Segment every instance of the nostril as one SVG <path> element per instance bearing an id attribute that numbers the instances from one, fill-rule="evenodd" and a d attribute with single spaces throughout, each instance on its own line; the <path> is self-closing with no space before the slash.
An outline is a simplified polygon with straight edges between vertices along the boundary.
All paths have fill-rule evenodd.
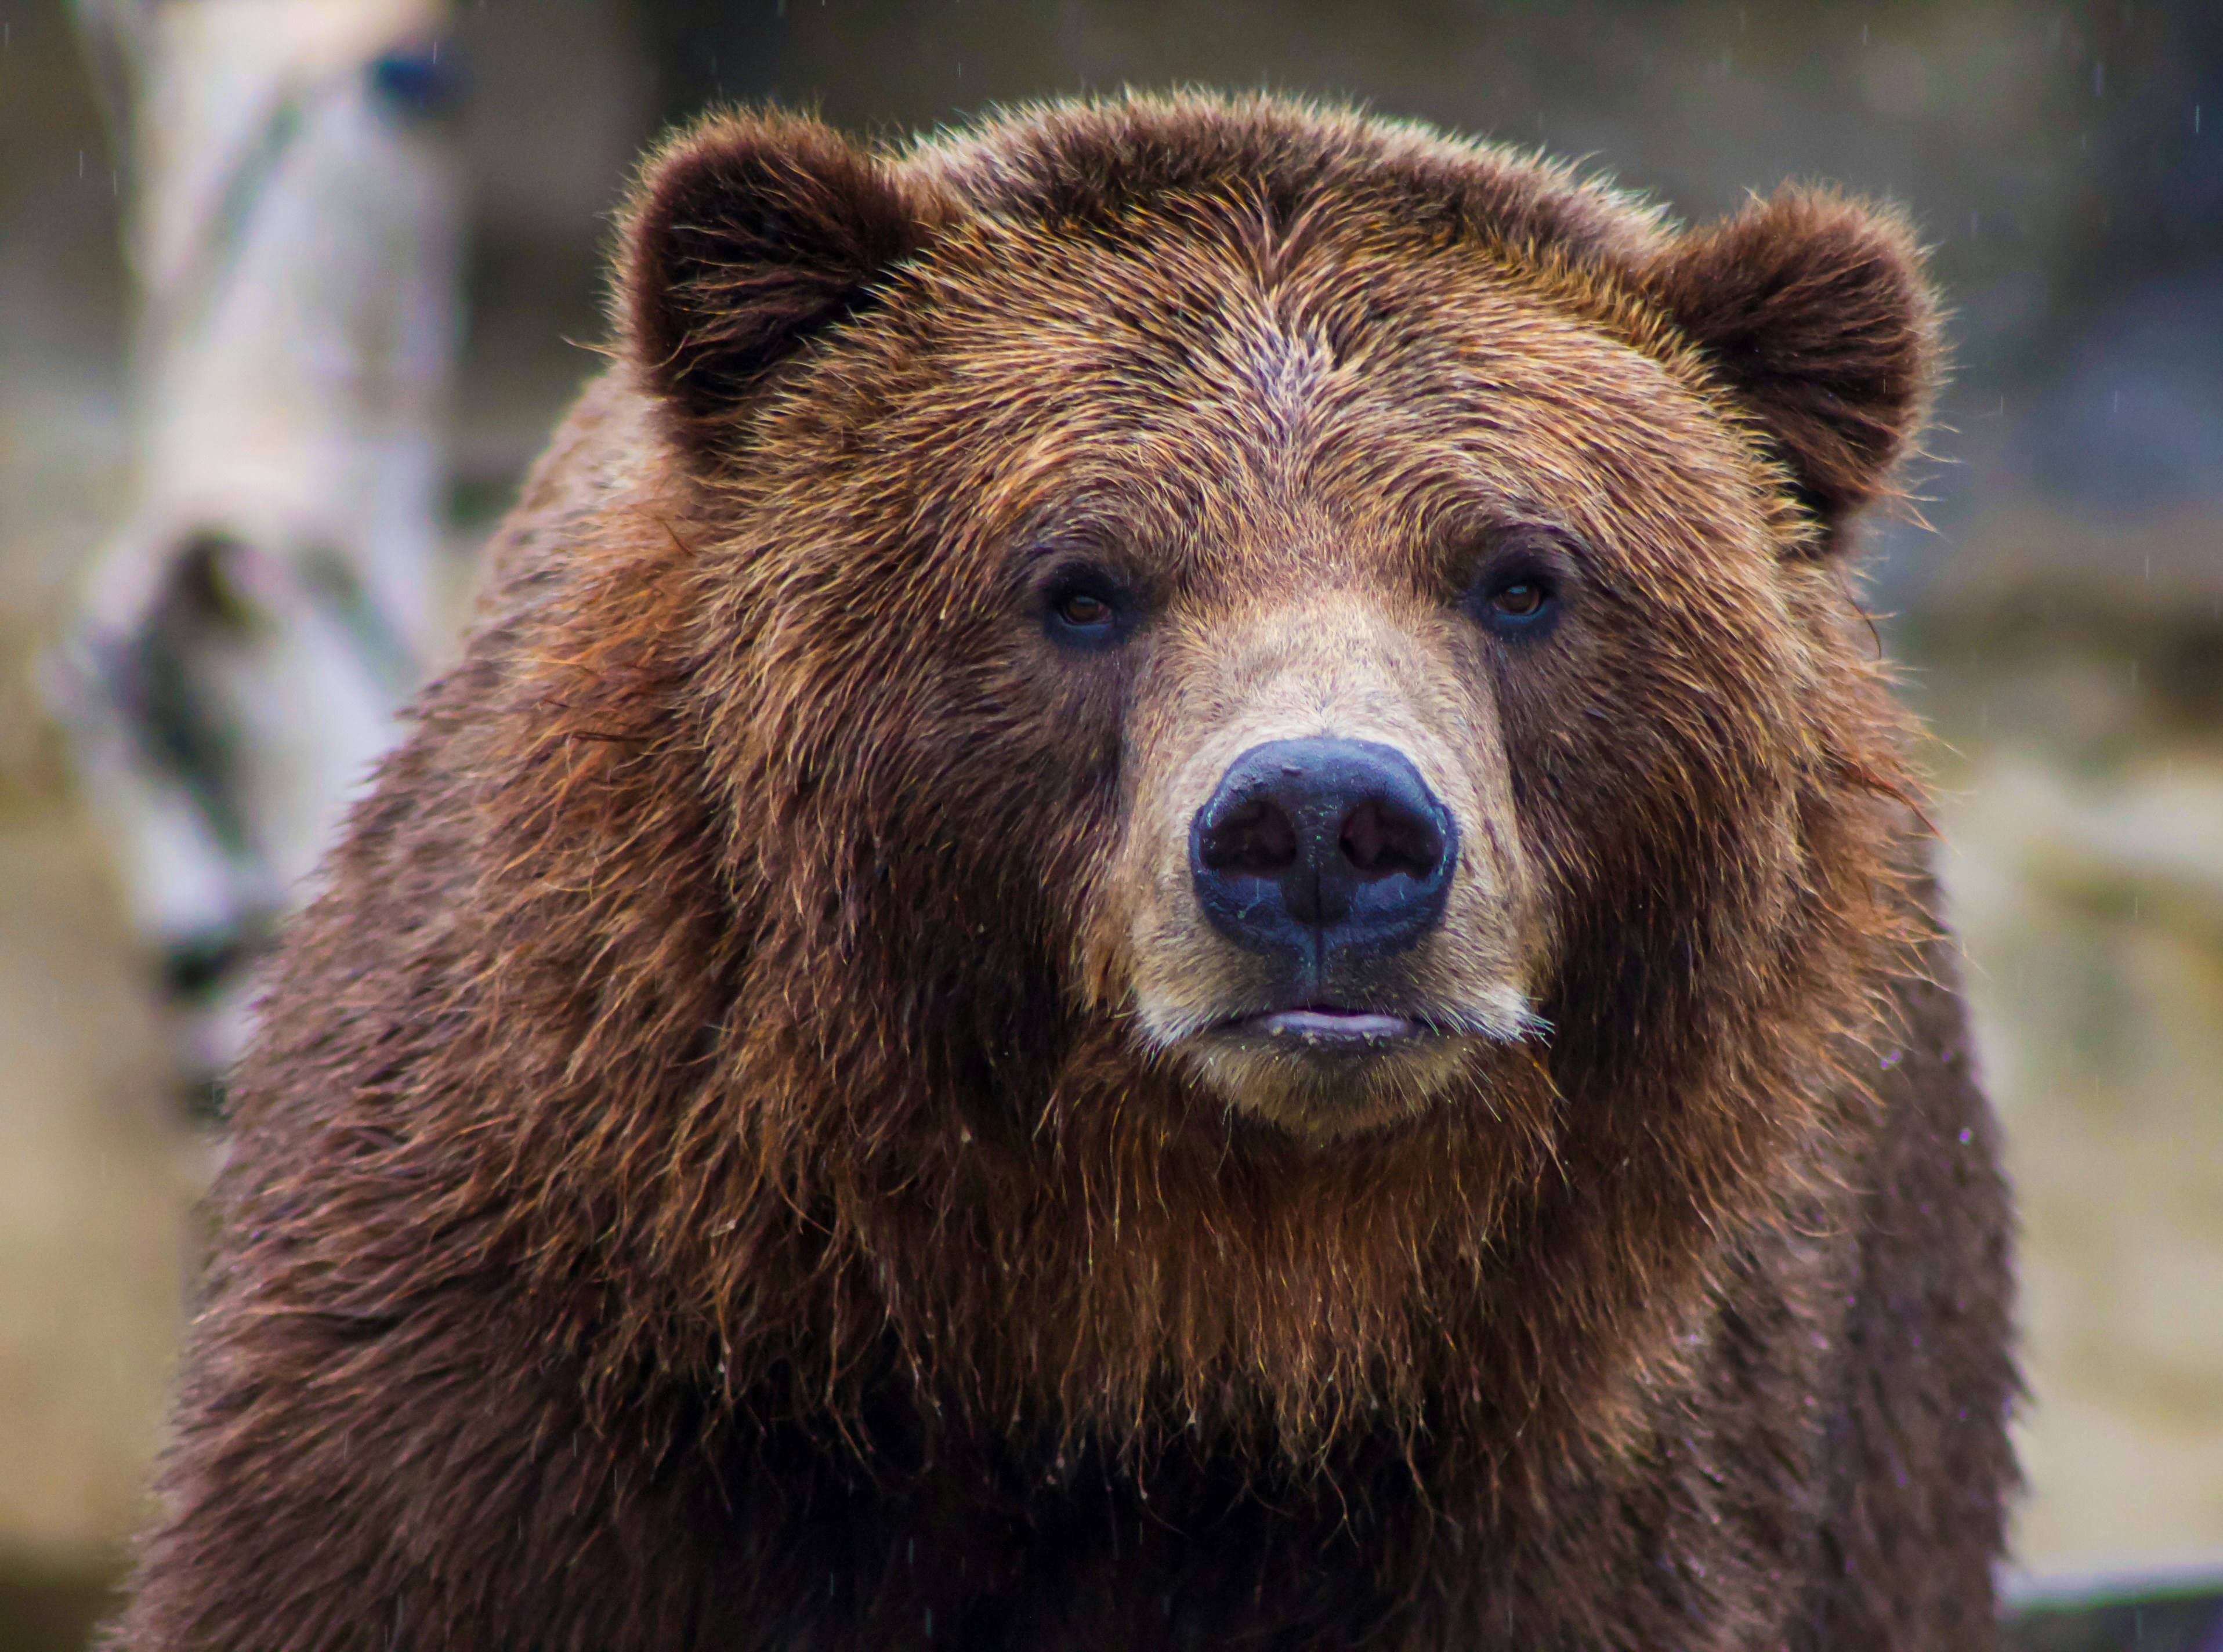
<path id="1" fill-rule="evenodd" d="M 1298 845 L 1295 827 L 1288 814 L 1270 798 L 1251 798 L 1227 812 L 1203 834 L 1200 856 L 1207 870 L 1263 874 L 1283 871 L 1295 864 Z"/>
<path id="2" fill-rule="evenodd" d="M 1339 834 L 1339 851 L 1364 878 L 1376 879 L 1401 874 L 1419 880 L 1432 876 L 1442 857 L 1443 843 L 1440 832 L 1428 820 L 1378 798 L 1365 798 L 1344 818 Z"/>

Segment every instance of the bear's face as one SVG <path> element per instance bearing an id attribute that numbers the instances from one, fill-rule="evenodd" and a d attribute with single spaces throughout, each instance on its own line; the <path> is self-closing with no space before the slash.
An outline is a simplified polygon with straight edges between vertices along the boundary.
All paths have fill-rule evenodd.
<path id="1" fill-rule="evenodd" d="M 1118 200 L 1096 217 L 967 210 L 929 166 L 904 177 L 801 127 L 673 160 L 635 224 L 635 330 L 727 548 L 711 595 L 746 817 L 771 823 L 753 852 L 775 880 L 892 958 L 887 979 L 993 1046 L 1025 1041 L 1042 982 L 1075 1041 L 1185 1078 L 1193 1093 L 1315 1143 L 1533 1089 L 1558 1021 L 1591 1029 L 1647 1008 L 1648 947 L 1684 973 L 1752 969 L 1792 918 L 1802 892 L 1801 791 L 1829 761 L 1816 545 L 1875 476 L 1811 441 L 1757 389 L 1734 403 L 1667 311 L 1684 285 L 1711 298 L 1697 248 L 1620 275 L 1322 201 L 1293 215 L 1245 183 Z"/>

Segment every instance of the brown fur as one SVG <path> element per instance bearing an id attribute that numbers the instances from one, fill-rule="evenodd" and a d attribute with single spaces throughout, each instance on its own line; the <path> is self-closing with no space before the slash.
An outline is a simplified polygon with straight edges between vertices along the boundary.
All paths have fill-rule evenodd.
<path id="1" fill-rule="evenodd" d="M 627 224 L 620 362 L 585 397 L 511 518 L 466 663 L 429 692 L 284 953 L 239 1098 L 217 1258 L 181 1381 L 177 1441 L 120 1645 L 155 1648 L 1137 1646 L 1973 1649 L 1989 1643 L 2009 1404 L 2004 1197 L 1921 863 L 1905 733 L 1841 566 L 1849 512 L 1884 491 L 1931 375 L 1932 310 L 1903 228 L 1860 206 L 1792 191 L 1697 236 L 1556 168 L 1407 129 L 1274 101 L 1187 98 L 1049 106 L 897 154 L 867 154 L 786 116 L 713 120 L 652 161 Z M 1440 933 L 1369 988 L 1427 1005 L 1442 1033 L 1345 1086 L 1210 1033 L 1264 990 L 1187 894 L 1184 824 L 1235 749 L 1319 726 L 1398 743 L 1454 812 L 1469 849 Z M 1566 617 L 1542 645 L 1499 648 L 1457 606 L 1478 557 L 1544 522 L 1571 550 Z M 1147 625 L 1116 655 L 1058 656 L 1032 616 L 1042 563 L 1074 553 L 1114 565 L 1150 597 Z"/>

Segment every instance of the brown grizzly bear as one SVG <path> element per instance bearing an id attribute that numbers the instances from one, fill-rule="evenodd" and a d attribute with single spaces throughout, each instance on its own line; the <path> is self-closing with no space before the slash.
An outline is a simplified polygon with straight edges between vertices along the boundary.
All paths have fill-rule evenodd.
<path id="1" fill-rule="evenodd" d="M 1887 487 L 1933 374 L 1934 311 L 1902 223 L 1826 194 L 1791 189 L 1697 233 L 1559 168 L 1401 126 L 1275 100 L 1186 97 L 1046 106 L 885 154 L 783 115 L 714 118 L 654 158 L 625 221 L 619 349 L 527 486 L 464 663 L 428 693 L 278 964 L 217 1202 L 221 1235 L 122 1646 L 148 1649 L 1209 1648 L 1971 1649 L 1991 1644 L 2011 1397 L 2006 1202 L 1924 865 L 1907 735 L 1844 568 L 1851 518 Z"/>

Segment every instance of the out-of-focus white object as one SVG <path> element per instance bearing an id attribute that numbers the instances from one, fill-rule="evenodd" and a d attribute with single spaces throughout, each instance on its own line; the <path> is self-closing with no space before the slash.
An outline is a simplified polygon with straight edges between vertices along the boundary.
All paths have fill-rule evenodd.
<path id="1" fill-rule="evenodd" d="M 243 1036 L 243 964 L 312 870 L 340 809 L 393 737 L 393 713 L 414 684 L 434 634 L 445 413 L 456 339 L 461 217 L 453 160 L 431 110 L 445 86 L 438 56 L 445 8 L 433 0 L 79 0 L 79 19 L 129 144 L 130 253 L 141 297 L 135 361 L 140 468 L 127 525 L 91 570 L 80 626 L 60 656 L 56 685 L 90 795 L 118 845 L 138 925 L 164 958 L 185 1013 L 187 1062 L 205 1075 L 220 1071 Z"/>

